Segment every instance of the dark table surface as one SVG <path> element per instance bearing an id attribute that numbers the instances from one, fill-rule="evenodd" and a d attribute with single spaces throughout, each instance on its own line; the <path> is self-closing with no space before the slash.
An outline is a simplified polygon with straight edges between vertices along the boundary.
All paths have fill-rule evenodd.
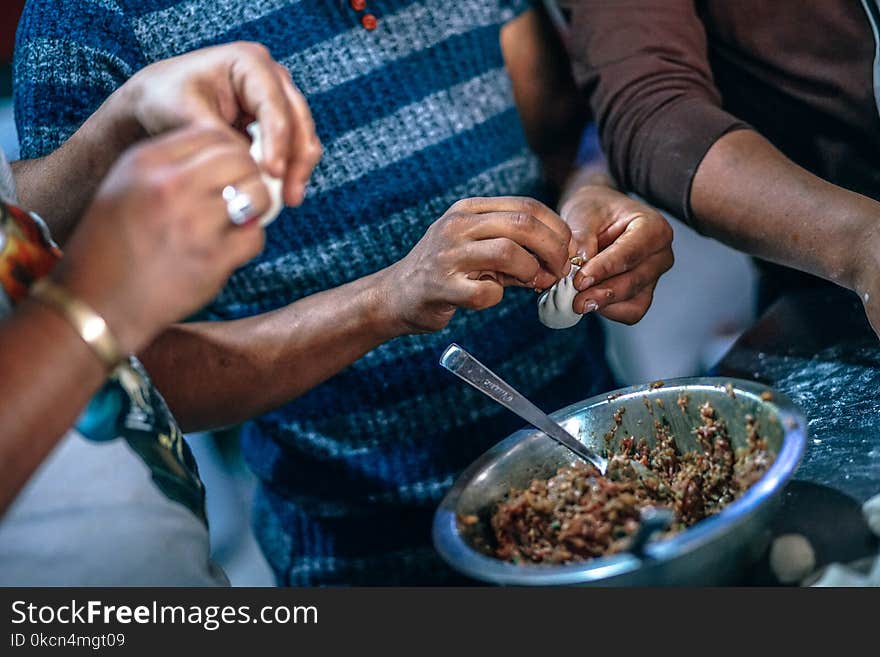
<path id="1" fill-rule="evenodd" d="M 741 337 L 714 370 L 713 374 L 761 381 L 790 396 L 804 411 L 809 421 L 806 455 L 787 489 L 783 506 L 773 530 L 778 534 L 792 532 L 805 534 L 813 542 L 819 565 L 835 561 L 851 561 L 877 552 L 877 540 L 869 532 L 860 513 L 860 503 L 880 492 L 880 342 L 870 328 L 857 296 L 841 290 L 814 290 L 782 298 L 767 311 L 756 324 Z"/>

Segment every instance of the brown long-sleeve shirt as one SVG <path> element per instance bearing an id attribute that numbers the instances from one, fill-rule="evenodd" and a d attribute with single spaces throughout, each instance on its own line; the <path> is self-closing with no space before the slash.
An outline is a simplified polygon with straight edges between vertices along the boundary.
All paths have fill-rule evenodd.
<path id="1" fill-rule="evenodd" d="M 716 140 L 731 130 L 752 126 L 796 163 L 831 182 L 880 200 L 880 115 L 875 97 L 875 40 L 869 11 L 877 12 L 876 0 L 793 0 L 564 0 L 561 4 L 572 10 L 570 44 L 579 80 L 587 86 L 605 150 L 613 173 L 623 185 L 688 220 L 691 181 L 702 158 Z"/>

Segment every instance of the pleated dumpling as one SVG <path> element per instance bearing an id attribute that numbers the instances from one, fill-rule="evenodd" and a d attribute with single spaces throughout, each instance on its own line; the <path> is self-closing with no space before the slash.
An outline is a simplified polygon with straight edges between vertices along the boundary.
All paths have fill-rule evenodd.
<path id="1" fill-rule="evenodd" d="M 542 293 L 538 301 L 538 316 L 542 324 L 553 329 L 564 329 L 573 327 L 584 317 L 573 309 L 573 301 L 578 292 L 574 286 L 573 279 L 580 267 L 573 264 L 571 270 L 567 276 L 561 279 L 550 288 Z"/>

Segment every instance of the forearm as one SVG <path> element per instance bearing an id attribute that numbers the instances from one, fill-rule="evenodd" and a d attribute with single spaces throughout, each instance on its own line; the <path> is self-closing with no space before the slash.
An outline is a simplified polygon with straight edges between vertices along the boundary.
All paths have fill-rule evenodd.
<path id="1" fill-rule="evenodd" d="M 579 139 L 590 115 L 587 99 L 576 85 L 571 70 L 571 63 L 556 29 L 542 7 L 536 6 L 504 26 L 501 33 L 501 41 L 505 62 L 512 82 L 515 99 L 526 137 L 531 148 L 540 158 L 548 181 L 559 190 L 570 173 L 578 151 Z"/>
<path id="2" fill-rule="evenodd" d="M 722 135 L 745 124 L 723 110 L 720 95 L 714 84 L 708 57 L 706 33 L 693 0 L 578 0 L 572 3 L 572 53 L 578 80 L 589 95 L 611 173 L 622 188 L 632 191 L 681 218 L 688 219 L 688 193 L 694 172 L 707 151 Z"/>
<path id="3" fill-rule="evenodd" d="M 24 301 L 10 318 L 0 322 L 0 418 L 0 513 L 4 512 L 19 491 L 62 436 L 74 423 L 88 401 L 104 381 L 106 374 L 101 364 L 92 351 L 67 322 L 53 311 L 34 301 Z"/>
<path id="4" fill-rule="evenodd" d="M 234 424 L 276 408 L 304 393 L 339 372 L 372 349 L 404 331 L 385 319 L 381 280 L 386 274 L 386 270 L 342 286 L 307 297 L 276 311 L 236 321 L 180 324 L 167 329 L 142 355 L 142 359 L 184 430 L 201 430 Z"/>
<path id="5" fill-rule="evenodd" d="M 822 180 L 791 162 L 760 135 L 750 130 L 741 130 L 727 134 L 714 144 L 697 169 L 691 191 L 691 205 L 694 218 L 701 231 L 750 254 L 813 274 L 852 289 L 859 286 L 853 267 L 858 251 L 867 241 L 868 235 L 880 226 L 880 203 Z"/>
<path id="6" fill-rule="evenodd" d="M 99 185 L 120 154 L 143 135 L 137 123 L 124 109 L 126 101 L 122 98 L 127 90 L 121 89 L 115 93 L 59 148 L 43 158 L 13 162 L 12 166 L 21 205 L 38 213 L 49 225 L 54 239 L 63 245 L 71 234 Z"/>

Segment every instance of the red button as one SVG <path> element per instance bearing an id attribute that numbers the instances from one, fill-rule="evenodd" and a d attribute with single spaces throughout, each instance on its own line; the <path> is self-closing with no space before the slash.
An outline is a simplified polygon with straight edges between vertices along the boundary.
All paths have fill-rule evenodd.
<path id="1" fill-rule="evenodd" d="M 362 25 L 365 29 L 370 31 L 374 30 L 377 26 L 377 18 L 372 14 L 367 14 L 362 17 L 361 21 Z"/>
<path id="2" fill-rule="evenodd" d="M 361 11 L 365 9 L 366 5 L 366 0 L 350 0 L 350 5 L 353 10 L 357 11 Z"/>

